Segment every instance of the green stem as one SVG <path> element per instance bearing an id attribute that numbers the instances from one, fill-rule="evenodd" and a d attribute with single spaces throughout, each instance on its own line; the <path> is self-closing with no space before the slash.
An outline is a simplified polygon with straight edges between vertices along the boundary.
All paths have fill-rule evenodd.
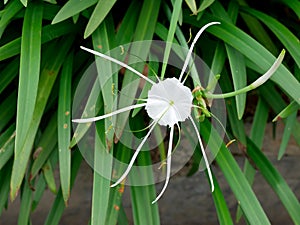
<path id="1" fill-rule="evenodd" d="M 243 88 L 236 91 L 231 92 L 223 94 L 213 94 L 208 92 L 204 93 L 205 97 L 209 99 L 219 99 L 224 98 L 233 97 L 240 94 L 245 93 L 251 90 L 255 89 L 255 85 L 254 87 L 253 84 L 251 84 Z"/>

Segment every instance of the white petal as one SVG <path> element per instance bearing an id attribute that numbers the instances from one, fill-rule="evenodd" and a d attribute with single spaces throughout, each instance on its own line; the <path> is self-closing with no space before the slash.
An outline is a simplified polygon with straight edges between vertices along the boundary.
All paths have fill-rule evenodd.
<path id="1" fill-rule="evenodd" d="M 192 117 L 190 116 L 189 118 L 191 121 L 195 130 L 196 134 L 197 135 L 200 146 L 200 148 L 202 152 L 203 157 L 206 165 L 210 181 L 211 185 L 211 190 L 213 193 L 214 189 L 214 185 L 211 171 L 208 160 L 206 156 L 206 155 L 202 142 L 199 132 L 195 123 Z"/>
<path id="2" fill-rule="evenodd" d="M 265 74 L 260 77 L 250 85 L 252 89 L 256 88 L 266 82 L 274 73 L 280 65 L 281 64 L 285 54 L 285 50 L 283 49 L 278 57 L 271 67 Z"/>
<path id="3" fill-rule="evenodd" d="M 104 58 L 117 64 L 131 71 L 139 76 L 152 84 L 155 84 L 155 82 L 151 80 L 147 77 L 133 68 L 122 62 L 118 60 L 106 55 L 96 51 L 86 48 L 82 46 L 81 47 L 82 49 L 91 53 L 100 57 Z"/>
<path id="4" fill-rule="evenodd" d="M 150 126 L 151 126 L 150 129 L 136 150 L 130 161 L 126 170 L 123 174 L 115 183 L 110 186 L 113 187 L 114 187 L 121 183 L 123 181 L 130 171 L 142 147 L 153 130 L 155 126 L 157 123 L 157 121 L 153 121 Z"/>
<path id="5" fill-rule="evenodd" d="M 168 185 L 170 179 L 171 169 L 171 157 L 173 141 L 174 127 L 175 126 L 171 126 L 169 142 L 167 156 L 167 174 L 164 186 L 161 192 L 160 193 L 154 201 L 152 201 L 152 204 L 156 203 L 161 197 L 165 191 Z"/>
<path id="6" fill-rule="evenodd" d="M 132 109 L 133 109 L 145 106 L 148 103 L 142 103 L 140 104 L 132 105 L 115 111 L 111 113 L 95 117 L 79 119 L 73 119 L 72 122 L 79 123 L 86 123 L 93 122 L 110 117 L 117 114 L 128 111 Z"/>
<path id="7" fill-rule="evenodd" d="M 189 61 L 191 57 L 192 52 L 195 44 L 205 29 L 207 29 L 209 26 L 217 24 L 220 24 L 220 22 L 213 22 L 209 23 L 204 26 L 199 30 L 194 39 L 189 49 L 186 59 L 182 68 L 181 73 L 179 77 L 179 78 L 180 83 L 182 79 L 189 62 Z"/>

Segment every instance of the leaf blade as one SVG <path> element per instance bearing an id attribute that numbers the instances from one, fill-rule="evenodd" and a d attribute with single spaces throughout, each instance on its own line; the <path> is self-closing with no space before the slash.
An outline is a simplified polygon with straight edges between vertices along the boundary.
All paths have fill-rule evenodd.
<path id="1" fill-rule="evenodd" d="M 66 37 L 64 40 L 60 41 L 61 48 L 56 57 L 48 61 L 48 62 L 43 69 L 41 74 L 41 78 L 39 82 L 39 90 L 35 107 L 32 120 L 29 127 L 28 131 L 25 135 L 25 139 L 18 150 L 18 154 L 15 154 L 15 158 L 13 166 L 11 181 L 10 186 L 11 186 L 11 190 L 10 194 L 11 200 L 15 199 L 25 174 L 27 164 L 29 160 L 32 148 L 37 131 L 45 108 L 53 86 L 62 63 L 70 47 L 73 42 L 73 37 Z M 54 48 L 49 48 L 49 52 L 57 50 Z"/>
<path id="2" fill-rule="evenodd" d="M 15 150 L 15 155 L 19 155 L 20 147 L 25 140 L 25 136 L 29 128 L 33 113 L 37 96 L 40 71 L 41 47 L 41 39 L 42 13 L 42 8 L 40 4 L 31 3 L 27 8 L 25 14 L 22 32 L 21 44 L 21 48 L 19 80 L 18 96 L 17 105 L 16 133 Z"/>
<path id="3" fill-rule="evenodd" d="M 74 0 L 69 0 L 60 10 L 56 15 L 52 21 L 52 24 L 55 24 L 65 20 L 75 15 L 92 6 L 97 3 L 98 0 L 86 0 L 82 1 Z"/>
<path id="4" fill-rule="evenodd" d="M 57 127 L 58 129 L 58 145 L 60 173 L 60 178 L 62 191 L 64 200 L 66 205 L 70 194 L 70 182 L 71 170 L 70 172 L 71 167 L 70 162 L 71 164 L 71 152 L 69 148 L 71 135 L 71 117 L 70 119 L 71 111 L 71 82 L 73 62 L 73 53 L 70 53 L 67 57 L 62 69 L 60 83 L 58 105 Z"/>
<path id="5" fill-rule="evenodd" d="M 85 30 L 84 34 L 84 38 L 86 38 L 90 36 L 97 28 L 103 21 L 112 8 L 116 2 L 116 0 L 98 0 L 98 2 L 90 18 Z"/>

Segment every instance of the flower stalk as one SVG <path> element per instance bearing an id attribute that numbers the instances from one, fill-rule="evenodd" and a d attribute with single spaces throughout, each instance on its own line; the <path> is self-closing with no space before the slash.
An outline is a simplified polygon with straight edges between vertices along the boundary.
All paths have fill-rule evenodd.
<path id="1" fill-rule="evenodd" d="M 204 91 L 204 94 L 207 99 L 217 99 L 224 98 L 233 97 L 240 94 L 245 93 L 254 89 L 260 86 L 266 82 L 275 72 L 278 68 L 282 62 L 285 54 L 285 50 L 283 49 L 276 60 L 275 61 L 268 71 L 252 83 L 249 85 L 243 88 L 232 92 L 221 94 L 214 94 L 207 92 Z"/>

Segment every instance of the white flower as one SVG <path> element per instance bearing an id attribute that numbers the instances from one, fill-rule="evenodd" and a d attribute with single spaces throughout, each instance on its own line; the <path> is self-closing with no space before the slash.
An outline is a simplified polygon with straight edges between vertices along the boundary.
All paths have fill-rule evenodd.
<path id="1" fill-rule="evenodd" d="M 93 50 L 84 47 L 80 47 L 83 49 L 98 56 L 113 62 L 131 71 L 143 79 L 152 84 L 145 102 L 122 108 L 115 111 L 98 117 L 78 119 L 74 119 L 73 122 L 78 123 L 87 123 L 96 121 L 110 117 L 136 108 L 145 107 L 148 116 L 153 120 L 149 126 L 149 130 L 137 148 L 130 161 L 124 173 L 111 187 L 113 187 L 121 183 L 126 177 L 130 171 L 138 155 L 146 141 L 156 125 L 167 126 L 170 128 L 169 142 L 168 146 L 166 163 L 167 167 L 167 173 L 165 183 L 161 192 L 152 203 L 158 201 L 165 191 L 169 181 L 171 172 L 171 156 L 173 145 L 172 145 L 175 125 L 180 129 L 179 123 L 190 119 L 199 142 L 201 151 L 204 159 L 211 185 L 211 191 L 214 192 L 214 187 L 212 175 L 208 160 L 204 150 L 200 135 L 195 122 L 191 114 L 193 107 L 197 108 L 199 107 L 193 104 L 193 95 L 191 89 L 184 85 L 184 81 L 182 81 L 183 76 L 189 63 L 194 46 L 200 36 L 205 29 L 211 25 L 220 24 L 219 22 L 211 22 L 202 27 L 195 37 L 187 54 L 179 79 L 175 78 L 168 78 L 164 80 L 160 80 L 156 83 L 133 68 L 122 62 L 111 57 Z M 280 57 L 267 73 L 267 79 L 275 71 L 281 62 L 283 57 Z M 209 92 L 204 92 L 205 96 L 211 98 L 217 98 L 221 96 L 208 93 Z M 258 85 L 255 81 L 251 86 Z"/>

